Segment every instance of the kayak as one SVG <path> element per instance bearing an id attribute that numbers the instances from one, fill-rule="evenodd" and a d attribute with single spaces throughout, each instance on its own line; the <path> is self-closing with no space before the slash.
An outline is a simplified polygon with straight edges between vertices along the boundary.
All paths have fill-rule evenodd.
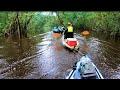
<path id="1" fill-rule="evenodd" d="M 64 31 L 59 28 L 54 28 L 52 31 L 55 33 L 62 33 Z"/>
<path id="2" fill-rule="evenodd" d="M 70 69 L 72 70 L 68 73 L 69 74 L 65 76 L 65 79 L 104 79 L 102 75 L 96 66 L 92 61 L 87 55 L 84 55 L 80 58 L 79 62 L 77 62 L 73 68 L 74 69 Z"/>
<path id="3" fill-rule="evenodd" d="M 79 48 L 79 44 L 78 40 L 74 37 L 75 38 L 70 38 L 64 39 L 64 34 L 62 37 L 62 43 L 64 47 L 66 47 L 71 50 L 78 50 Z"/>

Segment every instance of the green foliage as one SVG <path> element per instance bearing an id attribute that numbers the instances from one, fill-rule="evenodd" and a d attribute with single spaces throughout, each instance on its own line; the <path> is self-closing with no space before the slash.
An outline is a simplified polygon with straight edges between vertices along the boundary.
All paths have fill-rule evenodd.
<path id="1" fill-rule="evenodd" d="M 20 23 L 23 24 L 32 16 L 32 18 L 28 26 L 27 31 L 27 32 L 32 33 L 40 33 L 44 32 L 51 31 L 54 26 L 58 26 L 63 25 L 67 27 L 67 23 L 70 22 L 72 23 L 75 29 L 89 29 L 97 31 L 102 31 L 108 33 L 110 35 L 117 35 L 115 34 L 120 33 L 120 13 L 118 12 L 82 12 L 71 12 L 65 11 L 53 12 L 49 12 L 49 14 L 47 15 L 42 14 L 42 12 L 27 12 L 23 11 L 25 12 L 18 12 L 19 14 Z M 7 30 L 11 23 L 14 19 L 16 15 L 16 12 L 9 11 L 8 13 L 7 11 L 5 12 L 1 11 L 0 14 L 0 33 L 3 32 L 7 31 Z M 56 16 L 52 15 L 55 13 L 56 13 Z"/>
<path id="2" fill-rule="evenodd" d="M 50 28 L 53 29 L 51 28 L 53 24 L 52 24 L 54 21 L 53 22 L 54 18 L 55 17 L 43 15 L 41 12 L 37 12 L 35 13 L 34 14 L 33 19 L 31 21 L 29 25 L 29 32 L 35 32 L 39 33 L 44 32 L 50 30 Z M 47 29 L 49 30 L 46 30 Z"/>
<path id="3" fill-rule="evenodd" d="M 63 19 L 65 26 L 67 26 L 67 23 L 70 22 L 72 23 L 74 27 L 80 29 L 78 28 L 84 27 L 81 29 L 89 29 L 97 31 L 102 31 L 108 34 L 109 35 L 114 35 L 114 36 L 118 33 L 120 33 L 120 12 L 59 12 L 61 18 Z"/>

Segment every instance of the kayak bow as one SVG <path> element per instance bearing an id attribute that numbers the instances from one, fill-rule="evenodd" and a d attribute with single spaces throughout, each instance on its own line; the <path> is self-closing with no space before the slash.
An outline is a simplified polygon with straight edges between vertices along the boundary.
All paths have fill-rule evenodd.
<path id="1" fill-rule="evenodd" d="M 68 79 L 104 79 L 102 75 L 98 69 L 92 61 L 87 55 L 84 55 L 80 58 L 79 63 L 78 61 L 74 67 L 65 78 Z M 89 65 L 85 66 L 89 69 L 86 70 L 82 68 L 84 67 L 80 64 L 84 63 L 84 65 L 87 64 Z"/>

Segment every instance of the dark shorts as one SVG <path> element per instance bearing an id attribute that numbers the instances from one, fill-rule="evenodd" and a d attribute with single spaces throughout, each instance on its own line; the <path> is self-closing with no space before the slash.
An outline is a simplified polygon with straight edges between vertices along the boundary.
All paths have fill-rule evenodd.
<path id="1" fill-rule="evenodd" d="M 74 36 L 73 37 L 73 32 L 67 32 L 65 35 L 65 39 L 69 38 L 73 38 Z"/>

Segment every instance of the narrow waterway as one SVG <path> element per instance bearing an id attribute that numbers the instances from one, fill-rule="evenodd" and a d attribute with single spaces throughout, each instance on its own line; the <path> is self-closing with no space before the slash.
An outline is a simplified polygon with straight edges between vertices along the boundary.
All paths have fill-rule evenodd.
<path id="1" fill-rule="evenodd" d="M 74 64 L 81 56 L 77 53 L 71 52 L 66 49 L 62 46 L 61 39 L 61 35 L 56 35 L 52 32 L 46 32 L 48 33 L 44 33 L 27 38 L 19 40 L 11 37 L 7 38 L 7 39 L 0 37 L 0 78 L 3 79 L 64 79 L 65 72 L 69 69 L 71 69 Z M 105 79 L 120 79 L 120 39 L 116 40 L 109 37 L 106 37 L 104 34 L 100 33 L 90 32 L 90 35 L 86 37 L 81 35 L 81 34 L 77 32 L 75 33 L 74 33 L 80 44 L 80 51 L 83 53 L 87 53 L 90 58 L 91 58 L 102 74 Z"/>

